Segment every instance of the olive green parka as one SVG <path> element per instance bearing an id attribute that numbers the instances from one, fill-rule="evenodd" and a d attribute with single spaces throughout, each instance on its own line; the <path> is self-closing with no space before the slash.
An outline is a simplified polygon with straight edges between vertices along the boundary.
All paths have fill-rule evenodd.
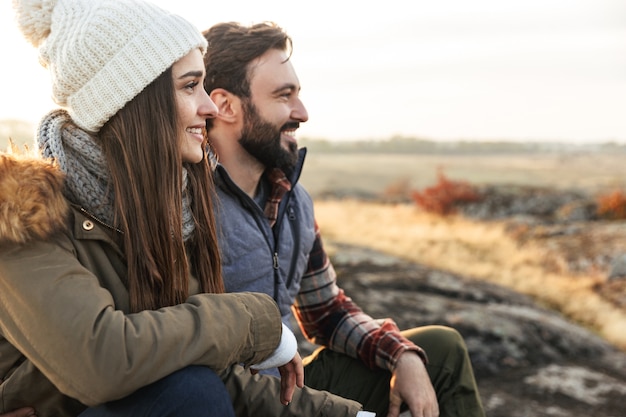
<path id="1" fill-rule="evenodd" d="M 128 293 L 125 285 L 126 265 L 118 244 L 120 233 L 95 219 L 79 207 L 71 206 L 62 194 L 64 177 L 55 165 L 36 157 L 0 154 L 0 414 L 24 406 L 34 406 L 40 417 L 75 416 L 87 407 L 125 397 L 140 388 L 189 365 L 205 365 L 220 373 L 231 395 L 238 416 L 253 415 L 355 416 L 360 404 L 322 392 L 298 389 L 290 406 L 286 407 L 279 402 L 280 381 L 273 377 L 253 375 L 240 364 L 249 365 L 266 359 L 279 344 L 281 333 L 280 312 L 271 297 L 256 293 L 219 294 L 200 294 L 196 278 L 190 277 L 190 297 L 182 304 L 153 311 L 129 313 Z"/>

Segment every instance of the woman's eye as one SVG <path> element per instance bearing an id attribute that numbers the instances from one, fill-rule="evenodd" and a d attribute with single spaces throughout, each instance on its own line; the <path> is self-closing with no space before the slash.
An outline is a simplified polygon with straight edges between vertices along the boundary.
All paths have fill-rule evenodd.
<path id="1" fill-rule="evenodd" d="M 196 81 L 189 83 L 184 87 L 191 90 L 192 90 L 200 83 Z"/>

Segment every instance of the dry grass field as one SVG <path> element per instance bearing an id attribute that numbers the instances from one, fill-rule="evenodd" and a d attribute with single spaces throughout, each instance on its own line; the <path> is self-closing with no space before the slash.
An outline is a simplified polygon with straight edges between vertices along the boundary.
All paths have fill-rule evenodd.
<path id="1" fill-rule="evenodd" d="M 626 166 L 623 162 L 624 155 L 577 154 L 567 155 L 549 155 L 464 156 L 362 155 L 328 155 L 310 156 L 301 182 L 310 189 L 316 201 L 316 216 L 326 240 L 366 246 L 436 268 L 446 270 L 472 278 L 500 284 L 532 296 L 544 304 L 560 311 L 572 319 L 596 331 L 615 345 L 626 350 L 626 309 L 603 296 L 596 288 L 606 282 L 606 270 L 590 268 L 577 272 L 567 268 L 568 260 L 573 257 L 587 258 L 600 255 L 590 252 L 612 248 L 626 251 L 626 227 L 617 228 L 619 236 L 601 236 L 591 228 L 600 226 L 590 224 L 584 239 L 576 243 L 566 239 L 555 249 L 553 242 L 544 239 L 526 240 L 523 244 L 508 230 L 506 221 L 478 221 L 459 216 L 443 217 L 421 211 L 416 205 L 409 203 L 392 204 L 349 197 L 351 190 L 356 194 L 381 195 L 384 189 L 401 180 L 417 190 L 435 182 L 437 168 L 442 167 L 450 178 L 481 184 L 533 185 L 558 189 L 575 189 L 593 193 L 622 187 L 626 181 Z M 327 195 L 342 195 L 348 197 L 328 199 Z"/>
<path id="2" fill-rule="evenodd" d="M 408 182 L 411 187 L 418 189 L 435 183 L 438 168 L 442 169 L 449 178 L 465 180 L 477 185 L 490 184 L 505 184 L 554 187 L 560 189 L 579 189 L 592 192 L 615 187 L 626 187 L 626 153 L 617 153 L 563 152 L 533 154 L 456 155 L 452 154 L 430 155 L 408 154 L 321 154 L 309 151 L 301 181 L 314 197 L 339 191 L 348 194 L 352 192 L 379 193 L 392 184 L 400 182 Z"/>

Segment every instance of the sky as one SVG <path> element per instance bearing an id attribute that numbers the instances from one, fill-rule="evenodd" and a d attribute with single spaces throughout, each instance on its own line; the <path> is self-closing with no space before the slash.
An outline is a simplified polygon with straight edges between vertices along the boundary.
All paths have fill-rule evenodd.
<path id="1" fill-rule="evenodd" d="M 331 140 L 381 139 L 399 136 L 445 141 L 454 140 L 597 142 L 615 141 L 626 144 L 626 0 L 428 0 L 367 2 L 350 0 L 320 0 L 304 2 L 273 0 L 258 1 L 246 0 L 215 3 L 195 0 L 153 0 L 160 6 L 187 18 L 201 30 L 221 21 L 237 21 L 245 24 L 274 20 L 292 36 L 294 43 L 292 61 L 302 85 L 301 97 L 308 110 L 310 120 L 301 126 L 298 136 Z M 14 24 L 10 0 L 0 2 L 0 50 L 4 58 L 0 67 L 0 119 L 16 118 L 35 122 L 51 108 L 49 74 L 39 65 L 35 48 L 25 41 Z"/>

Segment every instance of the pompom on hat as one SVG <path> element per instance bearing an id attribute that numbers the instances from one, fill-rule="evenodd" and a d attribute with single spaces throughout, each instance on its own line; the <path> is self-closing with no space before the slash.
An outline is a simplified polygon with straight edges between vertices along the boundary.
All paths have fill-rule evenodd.
<path id="1" fill-rule="evenodd" d="M 65 108 L 78 126 L 90 132 L 96 132 L 116 113 L 168 68 L 195 48 L 206 51 L 207 43 L 201 32 L 185 19 L 142 0 L 12 0 L 18 25 L 27 40 L 39 49 L 39 62 L 50 71 L 52 82 L 52 97 L 57 104 Z"/>

